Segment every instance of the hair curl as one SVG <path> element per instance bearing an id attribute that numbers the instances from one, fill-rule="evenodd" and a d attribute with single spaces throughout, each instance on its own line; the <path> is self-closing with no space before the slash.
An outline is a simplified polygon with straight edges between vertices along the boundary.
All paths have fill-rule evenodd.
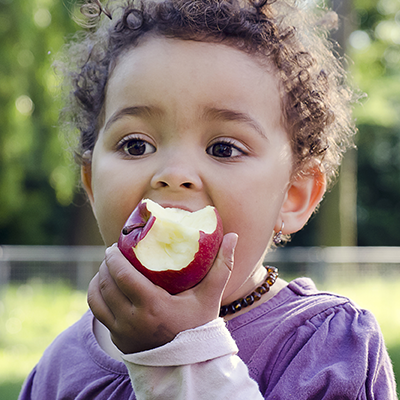
<path id="1" fill-rule="evenodd" d="M 67 46 L 63 66 L 64 76 L 71 89 L 64 116 L 80 133 L 80 140 L 76 152 L 78 161 L 82 162 L 82 155 L 88 150 L 93 150 L 103 119 L 102 113 L 107 82 L 120 55 L 136 46 L 141 38 L 148 33 L 173 38 L 226 44 L 263 59 L 274 66 L 281 81 L 283 122 L 291 140 L 295 163 L 294 172 L 301 173 L 317 161 L 330 180 L 335 174 L 345 150 L 352 145 L 352 137 L 356 131 L 351 115 L 351 104 L 355 99 L 354 93 L 346 82 L 346 73 L 332 50 L 333 46 L 327 37 L 327 28 L 335 19 L 335 14 L 318 8 L 314 13 L 305 5 L 301 6 L 294 0 L 160 0 L 154 1 L 140 0 L 110 1 L 104 8 L 98 0 L 88 0 L 81 10 L 86 17 L 87 34 L 81 33 Z"/>

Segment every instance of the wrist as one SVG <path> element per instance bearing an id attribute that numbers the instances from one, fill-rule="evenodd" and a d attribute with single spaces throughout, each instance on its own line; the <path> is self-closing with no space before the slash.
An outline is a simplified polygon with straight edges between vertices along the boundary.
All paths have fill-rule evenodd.
<path id="1" fill-rule="evenodd" d="M 145 351 L 132 354 L 126 354 L 122 356 L 124 361 L 140 365 L 149 366 L 175 366 L 193 364 L 206 361 L 230 354 L 236 354 L 238 350 L 235 342 L 226 327 L 225 323 L 221 317 L 196 328 L 187 330 L 179 333 L 172 341 L 160 347 Z"/>

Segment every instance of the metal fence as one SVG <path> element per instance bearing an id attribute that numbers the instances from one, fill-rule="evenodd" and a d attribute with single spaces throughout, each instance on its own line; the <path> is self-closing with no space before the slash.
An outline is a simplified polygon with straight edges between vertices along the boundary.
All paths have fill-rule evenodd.
<path id="1" fill-rule="evenodd" d="M 277 249 L 269 253 L 266 258 L 266 263 L 278 266 L 283 277 L 290 278 L 297 276 L 308 276 L 319 282 L 323 282 L 333 279 L 337 281 L 344 280 L 377 277 L 388 279 L 400 279 L 400 247 L 328 247 L 324 248 L 310 247 L 289 247 Z M 104 256 L 104 246 L 80 246 L 76 247 L 58 246 L 6 246 L 0 246 L 0 285 L 5 285 L 9 283 L 23 284 L 33 279 L 39 279 L 44 282 L 49 283 L 57 281 L 64 281 L 76 288 L 85 290 L 90 280 L 97 271 Z"/>
<path id="2" fill-rule="evenodd" d="M 5 246 L 0 246 L 0 285 L 4 285 L 10 283 L 25 283 L 33 279 L 39 279 L 45 283 L 49 283 L 59 281 L 64 281 L 69 284 L 78 289 L 86 290 L 88 284 L 98 269 L 100 264 L 104 257 L 104 247 L 100 246 Z"/>
<path id="3" fill-rule="evenodd" d="M 374 278 L 395 279 L 400 279 L 400 247 L 292 247 L 288 247 L 269 253 L 266 258 L 266 262 L 281 267 L 283 274 L 290 276 L 308 276 L 321 283 L 334 280 L 338 282 L 343 281 L 348 281 L 352 279 Z"/>

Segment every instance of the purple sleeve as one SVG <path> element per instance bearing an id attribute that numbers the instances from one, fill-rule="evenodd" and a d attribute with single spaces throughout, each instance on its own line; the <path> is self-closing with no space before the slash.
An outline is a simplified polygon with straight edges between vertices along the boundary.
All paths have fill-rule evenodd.
<path id="1" fill-rule="evenodd" d="M 34 377 L 36 372 L 36 368 L 34 368 L 26 379 L 23 386 L 18 398 L 18 400 L 31 400 L 31 395 Z"/>
<path id="2" fill-rule="evenodd" d="M 27 378 L 19 395 L 19 400 L 59 400 L 64 399 L 85 400 L 89 399 L 114 400 L 134 400 L 135 396 L 133 392 L 128 372 L 124 364 L 109 357 L 99 346 L 92 331 L 93 323 L 93 315 L 88 311 L 78 322 L 60 334 L 46 350 L 38 363 Z"/>
<path id="3" fill-rule="evenodd" d="M 270 399 L 281 399 L 294 398 L 298 400 L 315 399 L 357 399 L 392 400 L 397 399 L 392 366 L 384 342 L 381 332 L 373 315 L 367 311 L 358 309 L 348 304 L 332 308 L 307 320 L 287 341 L 281 352 L 281 357 L 277 360 L 271 380 L 275 383 L 272 390 L 265 398 Z"/>

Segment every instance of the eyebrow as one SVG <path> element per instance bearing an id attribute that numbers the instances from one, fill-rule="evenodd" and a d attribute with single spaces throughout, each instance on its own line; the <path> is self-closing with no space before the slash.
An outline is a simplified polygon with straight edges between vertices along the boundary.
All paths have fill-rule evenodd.
<path id="1" fill-rule="evenodd" d="M 150 106 L 135 106 L 131 107 L 128 107 L 118 110 L 110 117 L 105 125 L 104 130 L 105 131 L 110 128 L 111 125 L 126 116 L 135 116 L 144 117 L 161 116 L 163 113 L 159 108 Z"/>
<path id="2" fill-rule="evenodd" d="M 215 107 L 206 107 L 202 117 L 205 119 L 210 119 L 224 121 L 236 121 L 244 123 L 250 126 L 264 138 L 268 139 L 261 125 L 247 113 L 239 112 L 234 110 L 217 108 Z M 134 106 L 132 107 L 127 107 L 116 111 L 105 124 L 104 131 L 107 131 L 111 125 L 126 116 L 151 117 L 156 116 L 160 118 L 164 113 L 158 107 L 150 106 Z"/>
<path id="3" fill-rule="evenodd" d="M 221 109 L 213 107 L 207 107 L 203 115 L 205 119 L 211 119 L 225 121 L 236 121 L 244 123 L 251 126 L 254 130 L 258 132 L 263 138 L 267 139 L 267 135 L 266 135 L 264 130 L 260 124 L 247 113 L 240 112 L 228 109 Z"/>

